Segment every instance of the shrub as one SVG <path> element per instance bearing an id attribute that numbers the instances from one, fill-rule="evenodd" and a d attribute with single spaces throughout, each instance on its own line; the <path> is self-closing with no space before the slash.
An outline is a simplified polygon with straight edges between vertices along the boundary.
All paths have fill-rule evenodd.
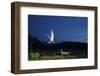
<path id="1" fill-rule="evenodd" d="M 37 52 L 33 52 L 35 53 L 30 53 L 31 59 L 34 60 L 38 60 L 40 58 L 40 54 Z"/>

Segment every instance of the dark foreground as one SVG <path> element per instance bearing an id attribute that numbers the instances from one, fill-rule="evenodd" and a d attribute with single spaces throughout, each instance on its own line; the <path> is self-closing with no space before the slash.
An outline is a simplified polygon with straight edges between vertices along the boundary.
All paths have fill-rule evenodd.
<path id="1" fill-rule="evenodd" d="M 87 51 L 88 44 L 87 43 L 75 42 L 68 42 L 64 41 L 60 43 L 49 44 L 46 42 L 42 42 L 37 39 L 37 38 L 29 36 L 29 38 L 28 43 L 29 41 L 28 46 L 28 60 L 48 60 L 63 59 L 72 59 L 87 58 L 88 56 L 88 49 Z"/>

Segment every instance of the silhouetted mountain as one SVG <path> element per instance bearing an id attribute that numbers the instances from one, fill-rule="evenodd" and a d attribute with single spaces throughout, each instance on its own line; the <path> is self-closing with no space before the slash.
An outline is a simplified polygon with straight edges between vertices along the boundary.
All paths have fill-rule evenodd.
<path id="1" fill-rule="evenodd" d="M 69 52 L 73 55 L 78 55 L 80 58 L 82 55 L 86 55 L 84 56 L 87 57 L 88 51 L 87 52 L 88 47 L 87 49 L 88 44 L 87 43 L 77 42 L 67 42 L 65 41 L 60 43 L 50 44 L 46 43 L 48 42 L 43 42 L 36 38 L 37 37 L 32 37 L 30 34 L 28 37 L 28 43 L 29 49 L 30 47 L 33 51 L 34 52 L 40 52 L 42 54 L 43 53 L 51 55 L 54 54 L 60 54 L 60 49 L 63 49 L 63 51 Z"/>
<path id="2" fill-rule="evenodd" d="M 33 49 L 42 48 L 43 47 L 43 43 L 39 40 L 37 38 L 33 37 L 30 35 L 29 34 L 28 41 L 28 46 Z"/>

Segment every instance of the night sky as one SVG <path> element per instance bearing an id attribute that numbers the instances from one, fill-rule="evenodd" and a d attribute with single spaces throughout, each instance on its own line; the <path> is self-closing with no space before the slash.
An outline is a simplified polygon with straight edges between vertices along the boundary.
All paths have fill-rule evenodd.
<path id="1" fill-rule="evenodd" d="M 66 16 L 52 16 L 36 15 L 28 15 L 28 33 L 32 36 L 37 38 L 42 41 L 47 41 L 48 43 L 48 39 L 46 35 L 47 34 L 51 35 L 50 34 L 50 31 L 53 30 L 55 35 L 55 41 L 58 42 L 66 41 L 77 42 L 88 42 L 87 34 L 88 32 L 88 17 L 82 17 Z"/>

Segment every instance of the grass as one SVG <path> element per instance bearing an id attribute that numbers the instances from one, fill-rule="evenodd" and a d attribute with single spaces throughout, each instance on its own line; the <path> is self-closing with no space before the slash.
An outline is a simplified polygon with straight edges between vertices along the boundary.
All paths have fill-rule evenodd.
<path id="1" fill-rule="evenodd" d="M 36 52 L 32 53 L 32 51 L 29 55 L 29 60 L 51 60 L 64 59 L 69 59 L 76 58 L 76 56 L 66 55 L 44 55 L 42 56 L 38 53 L 40 52 Z"/>
<path id="2" fill-rule="evenodd" d="M 29 50 L 29 54 L 28 54 L 28 60 L 57 60 L 57 59 L 77 59 L 77 58 L 85 58 L 86 56 L 84 54 L 80 54 L 80 56 L 78 54 L 77 55 L 74 55 L 69 53 L 69 54 L 64 54 L 64 55 L 56 54 L 55 53 L 53 55 L 50 55 L 50 54 L 47 55 L 47 54 L 42 54 L 38 52 L 33 52 L 33 50 L 32 49 Z M 35 49 L 34 51 L 41 51 L 41 50 Z M 42 51 L 43 51 L 43 50 Z M 46 51 L 46 50 L 45 51 Z"/>

